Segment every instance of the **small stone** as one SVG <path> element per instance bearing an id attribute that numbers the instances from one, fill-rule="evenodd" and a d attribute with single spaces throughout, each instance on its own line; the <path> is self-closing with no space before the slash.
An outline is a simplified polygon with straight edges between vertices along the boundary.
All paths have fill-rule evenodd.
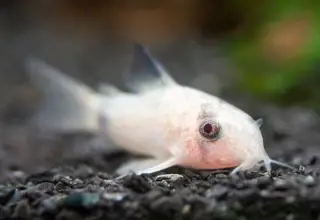
<path id="1" fill-rule="evenodd" d="M 220 216 L 224 216 L 228 211 L 228 209 L 229 209 L 227 205 L 223 203 L 224 204 L 219 204 L 215 207 L 214 211 Z"/>
<path id="2" fill-rule="evenodd" d="M 27 178 L 27 182 L 31 182 L 35 184 L 37 184 L 43 182 L 49 182 L 53 179 L 53 175 L 55 175 L 50 171 L 47 171 L 43 172 L 31 175 Z"/>
<path id="3" fill-rule="evenodd" d="M 54 183 L 62 183 L 68 185 L 72 185 L 72 181 L 70 177 L 69 176 L 65 176 L 61 175 L 57 174 L 59 175 L 55 175 L 52 180 Z"/>
<path id="4" fill-rule="evenodd" d="M 257 186 L 261 189 L 265 188 L 271 184 L 272 183 L 272 179 L 268 176 L 260 176 L 262 177 L 258 177 L 257 180 Z"/>
<path id="5" fill-rule="evenodd" d="M 243 209 L 243 205 L 238 201 L 235 201 L 232 205 L 233 209 L 238 210 L 239 211 Z"/>
<path id="6" fill-rule="evenodd" d="M 304 173 L 305 171 L 305 167 L 300 165 L 298 170 L 299 170 L 300 173 Z"/>
<path id="7" fill-rule="evenodd" d="M 72 180 L 69 176 L 65 176 L 61 178 L 60 181 L 61 182 L 67 185 L 74 185 L 72 184 Z"/>
<path id="8" fill-rule="evenodd" d="M 44 182 L 42 183 L 41 183 L 37 185 L 37 189 L 44 192 L 53 191 L 54 188 L 54 184 L 50 182 Z"/>
<path id="9" fill-rule="evenodd" d="M 159 175 L 154 179 L 157 181 L 166 180 L 170 181 L 175 182 L 184 178 L 182 175 L 178 174 L 162 174 L 164 175 Z"/>
<path id="10" fill-rule="evenodd" d="M 103 194 L 103 198 L 104 198 L 108 200 L 119 201 L 123 200 L 124 197 L 125 199 L 126 194 L 124 193 L 105 193 Z"/>
<path id="11" fill-rule="evenodd" d="M 151 185 L 149 181 L 145 178 L 143 176 L 132 174 L 133 175 L 129 175 L 124 178 L 123 185 L 124 186 L 133 190 L 136 192 L 140 193 L 144 193 L 149 191 L 150 189 L 151 191 Z"/>
<path id="12" fill-rule="evenodd" d="M 104 182 L 105 181 L 97 176 L 94 177 L 91 177 L 93 178 L 86 180 L 88 181 L 83 181 L 87 184 L 100 185 L 103 185 Z"/>
<path id="13" fill-rule="evenodd" d="M 246 180 L 245 183 L 248 187 L 256 188 L 254 187 L 256 187 L 258 183 L 258 179 L 248 179 L 250 180 Z"/>
<path id="14" fill-rule="evenodd" d="M 151 201 L 153 201 L 161 197 L 162 196 L 163 196 L 162 192 L 157 190 L 155 190 L 148 192 L 146 195 L 146 200 Z"/>
<path id="15" fill-rule="evenodd" d="M 0 205 L 5 205 L 16 196 L 14 195 L 17 194 L 17 190 L 15 189 L 11 189 L 7 191 L 5 191 L 0 193 Z"/>
<path id="16" fill-rule="evenodd" d="M 216 177 L 214 178 L 219 179 L 225 179 L 229 177 L 225 174 L 218 174 L 214 176 Z"/>
<path id="17" fill-rule="evenodd" d="M 290 196 L 285 198 L 287 203 L 289 204 L 293 204 L 296 200 L 297 199 L 293 196 Z"/>
<path id="18" fill-rule="evenodd" d="M 14 210 L 13 217 L 16 218 L 20 219 L 24 219 L 28 218 L 28 217 L 30 214 L 30 208 L 28 202 L 25 200 L 21 200 L 17 205 Z"/>
<path id="19" fill-rule="evenodd" d="M 110 178 L 110 177 L 107 173 L 99 172 L 97 175 L 98 177 L 105 180 L 109 180 Z"/>
<path id="20" fill-rule="evenodd" d="M 158 186 L 169 189 L 170 187 L 171 189 L 171 186 L 167 181 L 163 180 L 158 184 Z"/>
<path id="21" fill-rule="evenodd" d="M 319 157 L 315 156 L 314 156 L 310 159 L 309 164 L 310 165 L 314 165 L 318 163 L 319 161 Z"/>
<path id="22" fill-rule="evenodd" d="M 7 208 L 9 207 L 0 206 L 0 219 L 9 219 L 10 213 L 9 209 Z"/>
<path id="23" fill-rule="evenodd" d="M 83 181 L 77 178 L 77 179 L 74 180 L 74 184 L 77 185 L 82 185 L 83 183 Z"/>
<path id="24" fill-rule="evenodd" d="M 59 192 L 65 189 L 66 187 L 66 185 L 61 182 L 57 183 L 55 186 L 55 190 Z"/>
<path id="25" fill-rule="evenodd" d="M 182 209 L 182 214 L 185 215 L 189 213 L 190 213 L 191 207 L 188 203 L 187 205 L 184 205 Z"/>
<path id="26" fill-rule="evenodd" d="M 277 179 L 274 183 L 275 189 L 280 190 L 288 190 L 290 188 L 290 184 L 288 183 L 289 182 L 283 179 Z"/>
<path id="27" fill-rule="evenodd" d="M 292 214 L 290 214 L 286 216 L 286 220 L 295 220 L 295 216 Z"/>
<path id="28" fill-rule="evenodd" d="M 244 174 L 245 178 L 248 179 L 252 179 L 256 178 L 260 176 L 260 172 L 250 171 L 245 171 Z"/>
<path id="29" fill-rule="evenodd" d="M 223 197 L 224 196 L 228 193 L 229 188 L 226 187 L 221 185 L 216 185 L 216 186 L 209 190 L 205 193 L 205 196 L 211 198 L 209 197 L 214 197 L 218 199 Z"/>
<path id="30" fill-rule="evenodd" d="M 191 179 L 197 180 L 202 179 L 201 175 L 200 175 L 193 170 L 187 169 L 185 169 L 184 172 L 185 176 L 186 176 Z"/>
<path id="31" fill-rule="evenodd" d="M 44 209 L 44 211 L 48 212 L 46 211 L 52 212 L 56 210 L 58 205 L 59 205 L 60 201 L 61 201 L 67 196 L 63 195 L 55 195 L 57 196 L 53 196 L 46 199 L 41 202 L 43 203 L 41 203 Z"/>
<path id="32" fill-rule="evenodd" d="M 100 198 L 99 194 L 95 193 L 74 193 L 65 198 L 63 202 L 63 205 L 70 207 L 79 207 L 88 208 L 93 206 L 99 202 Z"/>
<path id="33" fill-rule="evenodd" d="M 84 218 L 79 214 L 75 212 L 73 212 L 69 210 L 62 210 L 56 217 L 57 220 L 68 220 L 66 219 L 80 220 Z"/>
<path id="34" fill-rule="evenodd" d="M 167 196 L 160 197 L 160 198 L 156 200 L 151 202 L 150 207 L 150 209 L 161 213 L 161 212 L 165 213 L 172 212 L 179 212 L 182 210 L 183 206 L 183 202 L 180 196 L 176 195 L 175 196 L 165 197 Z"/>
<path id="35" fill-rule="evenodd" d="M 37 187 L 32 186 L 34 187 L 29 187 L 29 188 L 21 192 L 21 196 L 24 198 L 26 198 L 32 201 L 34 201 L 42 197 L 43 196 L 43 192 L 40 191 L 35 188 Z"/>
<path id="36" fill-rule="evenodd" d="M 313 177 L 309 175 L 304 179 L 304 184 L 307 186 L 313 186 L 315 183 L 315 181 Z"/>

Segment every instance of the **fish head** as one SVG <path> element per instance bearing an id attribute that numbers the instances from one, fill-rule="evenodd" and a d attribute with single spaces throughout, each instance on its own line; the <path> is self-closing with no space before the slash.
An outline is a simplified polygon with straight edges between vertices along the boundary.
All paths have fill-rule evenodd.
<path id="1" fill-rule="evenodd" d="M 190 124 L 189 130 L 185 134 L 185 149 L 182 163 L 186 166 L 198 169 L 221 169 L 239 166 L 244 166 L 248 169 L 256 165 L 259 161 L 264 160 L 268 157 L 265 150 L 263 142 L 263 138 L 260 130 L 261 122 L 260 120 L 256 121 L 247 114 L 234 106 L 217 98 L 211 99 L 211 101 L 201 104 L 193 124 Z"/>

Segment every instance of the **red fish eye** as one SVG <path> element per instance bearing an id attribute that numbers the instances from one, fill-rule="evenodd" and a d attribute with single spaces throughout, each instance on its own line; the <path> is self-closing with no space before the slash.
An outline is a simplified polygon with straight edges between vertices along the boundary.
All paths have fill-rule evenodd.
<path id="1" fill-rule="evenodd" d="M 213 126 L 210 124 L 208 123 L 204 125 L 203 129 L 205 133 L 210 134 L 213 130 Z"/>
<path id="2" fill-rule="evenodd" d="M 217 139 L 219 137 L 221 129 L 219 125 L 220 124 L 218 124 L 214 122 L 204 122 L 200 127 L 200 134 L 204 137 L 210 139 Z"/>

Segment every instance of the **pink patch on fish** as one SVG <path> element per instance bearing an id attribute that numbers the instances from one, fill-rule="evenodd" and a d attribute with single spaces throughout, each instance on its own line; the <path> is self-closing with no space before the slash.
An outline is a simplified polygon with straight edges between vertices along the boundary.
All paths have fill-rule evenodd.
<path id="1" fill-rule="evenodd" d="M 241 162 L 235 155 L 234 150 L 228 149 L 223 142 L 216 143 L 216 146 L 212 146 L 212 145 L 207 148 L 196 143 L 190 141 L 186 146 L 186 153 L 183 162 L 182 162 L 184 166 L 196 169 L 218 169 L 229 168 L 239 166 Z"/>

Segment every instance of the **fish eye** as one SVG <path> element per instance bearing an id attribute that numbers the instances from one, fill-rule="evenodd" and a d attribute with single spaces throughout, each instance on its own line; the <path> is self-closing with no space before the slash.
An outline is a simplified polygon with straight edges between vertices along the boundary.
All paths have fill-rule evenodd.
<path id="1" fill-rule="evenodd" d="M 218 123 L 211 121 L 207 121 L 203 123 L 202 123 L 199 129 L 200 134 L 204 137 L 211 140 L 215 140 L 219 138 L 220 136 L 221 131 L 221 127 Z"/>

